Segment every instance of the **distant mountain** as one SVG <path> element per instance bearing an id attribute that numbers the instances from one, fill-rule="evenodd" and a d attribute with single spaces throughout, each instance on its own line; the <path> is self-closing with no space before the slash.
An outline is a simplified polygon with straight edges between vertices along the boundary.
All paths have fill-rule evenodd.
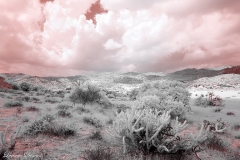
<path id="1" fill-rule="evenodd" d="M 240 74 L 240 66 L 233 66 L 233 67 L 222 69 L 221 72 L 223 74 Z"/>
<path id="2" fill-rule="evenodd" d="M 200 69 L 190 68 L 170 73 L 156 72 L 141 73 L 135 72 L 120 73 L 110 72 L 95 73 L 80 75 L 65 77 L 44 77 L 32 76 L 20 73 L 18 74 L 8 73 L 4 73 L 0 74 L 1 79 L 0 80 L 0 84 L 1 82 L 0 88 L 3 88 L 7 86 L 4 81 L 17 83 L 26 82 L 31 83 L 36 85 L 40 85 L 48 89 L 55 90 L 62 90 L 86 83 L 90 83 L 98 86 L 103 89 L 118 91 L 123 92 L 132 88 L 137 87 L 144 83 L 149 82 L 155 81 L 170 80 L 174 80 L 181 81 L 189 85 L 194 81 L 206 77 L 213 77 L 218 76 L 224 74 L 240 74 L 240 66 L 234 66 L 232 67 L 222 67 L 224 68 L 219 70 L 209 69 L 204 69 L 206 68 Z"/>
<path id="3" fill-rule="evenodd" d="M 0 73 L 0 76 L 6 78 L 11 78 L 9 79 L 13 78 L 17 78 L 30 77 L 30 75 L 28 75 L 21 73 Z"/>
<path id="4" fill-rule="evenodd" d="M 136 72 L 125 72 L 127 73 L 123 73 L 123 75 L 131 76 L 142 75 L 142 73 Z"/>
<path id="5" fill-rule="evenodd" d="M 221 71 L 217 71 L 208 69 L 201 69 L 189 68 L 191 69 L 186 69 L 174 72 L 167 75 L 166 74 L 166 79 L 176 80 L 186 82 L 192 81 L 200 78 L 207 77 L 212 77 L 217 76 L 221 74 Z"/>
<path id="6" fill-rule="evenodd" d="M 224 69 L 227 68 L 231 68 L 233 66 L 220 66 L 222 67 L 209 68 L 207 69 L 219 71 Z"/>

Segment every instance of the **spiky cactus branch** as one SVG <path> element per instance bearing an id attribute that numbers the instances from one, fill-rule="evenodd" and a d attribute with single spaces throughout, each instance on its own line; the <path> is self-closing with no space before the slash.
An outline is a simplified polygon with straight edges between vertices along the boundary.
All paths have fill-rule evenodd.
<path id="1" fill-rule="evenodd" d="M 19 126 L 17 131 L 15 135 L 13 134 L 11 134 L 10 139 L 10 147 L 7 146 L 7 135 L 8 129 L 9 127 L 6 128 L 5 132 L 4 134 L 1 130 L 0 133 L 0 143 L 2 146 L 2 148 L 9 149 L 13 149 L 15 145 L 16 141 L 16 138 L 21 128 L 21 126 Z"/>

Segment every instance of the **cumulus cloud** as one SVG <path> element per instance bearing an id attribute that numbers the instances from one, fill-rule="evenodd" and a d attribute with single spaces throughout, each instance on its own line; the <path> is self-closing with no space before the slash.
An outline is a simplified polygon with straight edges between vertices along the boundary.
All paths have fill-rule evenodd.
<path id="1" fill-rule="evenodd" d="M 22 72 L 35 75 L 66 75 L 78 74 L 90 71 L 137 71 L 141 72 L 164 71 L 172 71 L 188 67 L 212 67 L 224 65 L 238 65 L 240 62 L 240 54 L 239 50 L 240 34 L 239 12 L 240 2 L 236 0 L 229 1 L 225 0 L 199 1 L 185 0 L 186 1 L 152 0 L 147 1 L 127 0 L 100 0 L 100 2 L 96 0 L 58 0 L 20 1 L 10 0 L 8 1 L 0 1 L 0 7 L 1 11 L 0 16 L 0 72 Z M 85 16 L 89 11 L 91 5 L 97 3 L 99 8 L 102 4 L 102 9 L 96 8 L 96 13 L 92 13 L 95 19 L 90 19 Z M 105 11 L 97 14 L 97 10 Z"/>
<path id="2" fill-rule="evenodd" d="M 112 39 L 110 39 L 103 45 L 106 50 L 114 50 L 122 47 L 122 45 Z"/>

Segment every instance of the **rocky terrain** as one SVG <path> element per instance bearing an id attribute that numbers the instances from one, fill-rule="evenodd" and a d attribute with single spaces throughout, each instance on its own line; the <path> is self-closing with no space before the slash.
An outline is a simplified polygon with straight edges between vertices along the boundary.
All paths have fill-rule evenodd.
<path id="1" fill-rule="evenodd" d="M 238 74 L 223 74 L 213 77 L 207 77 L 201 78 L 197 80 L 192 81 L 188 86 L 188 88 L 193 89 L 213 89 L 234 90 L 240 89 L 240 75 Z"/>
<path id="2" fill-rule="evenodd" d="M 2 77 L 0 77 L 0 88 L 5 89 L 10 89 L 13 87 L 11 85 L 4 81 L 6 80 Z"/>
<path id="3" fill-rule="evenodd" d="M 4 79 L 8 82 L 18 83 L 25 82 L 31 83 L 36 85 L 40 85 L 48 89 L 56 91 L 61 90 L 71 89 L 75 86 L 88 83 L 94 84 L 103 90 L 122 94 L 126 94 L 133 89 L 138 87 L 142 84 L 154 81 L 175 80 L 183 82 L 187 85 L 189 89 L 240 89 L 240 66 L 236 66 L 232 67 L 222 67 L 224 68 L 219 70 L 215 69 L 186 69 L 170 73 L 157 72 L 141 73 L 136 72 L 118 73 L 108 72 L 87 74 L 68 77 L 41 77 L 33 76 L 22 74 L 14 74 L 4 73 L 0 74 L 1 79 L 0 80 L 1 84 L 0 88 L 11 88 L 11 85 L 4 83 Z"/>

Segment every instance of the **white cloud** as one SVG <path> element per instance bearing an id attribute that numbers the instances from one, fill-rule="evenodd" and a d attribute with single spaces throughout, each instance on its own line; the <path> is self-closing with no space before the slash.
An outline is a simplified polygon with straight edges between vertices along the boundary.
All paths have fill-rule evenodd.
<path id="1" fill-rule="evenodd" d="M 200 66 L 207 63 L 229 65 L 230 62 L 239 63 L 239 50 L 240 34 L 239 11 L 237 8 L 240 2 L 235 0 L 230 2 L 226 0 L 200 1 L 194 3 L 190 0 L 181 1 L 157 0 L 142 1 L 136 0 L 102 0 L 100 1 L 103 6 L 109 12 L 96 15 L 96 25 L 90 20 L 86 20 L 84 14 L 96 0 L 56 0 L 45 4 L 41 4 L 37 1 L 29 1 L 23 2 L 11 0 L 2 3 L 0 0 L 0 8 L 2 11 L 0 15 L 1 22 L 0 25 L 0 59 L 1 63 L 8 63 L 12 65 L 16 65 L 15 63 L 24 63 L 32 65 L 54 68 L 66 68 L 73 72 L 82 70 L 89 71 L 158 71 L 181 68 L 185 66 Z"/>
<path id="2" fill-rule="evenodd" d="M 106 50 L 113 50 L 121 48 L 123 46 L 121 44 L 113 40 L 114 39 L 110 39 L 104 44 L 103 45 Z"/>

